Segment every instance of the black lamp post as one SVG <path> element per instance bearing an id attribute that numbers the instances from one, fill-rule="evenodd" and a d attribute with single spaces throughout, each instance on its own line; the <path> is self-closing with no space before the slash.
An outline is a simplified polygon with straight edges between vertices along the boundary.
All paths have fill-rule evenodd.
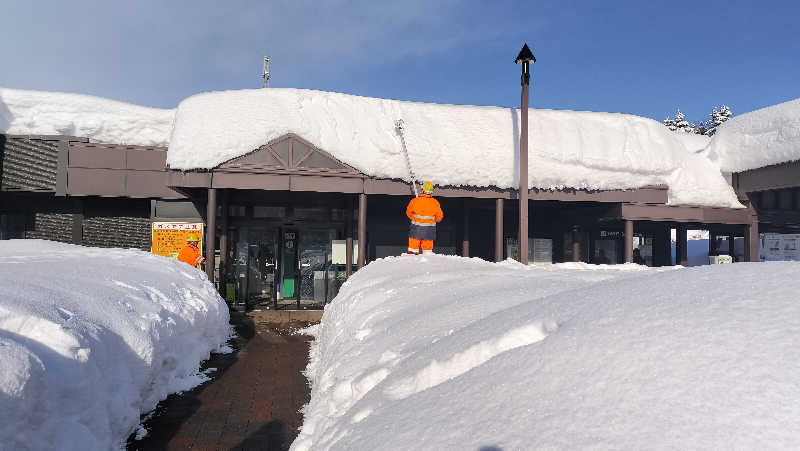
<path id="1" fill-rule="evenodd" d="M 528 105 L 530 77 L 530 73 L 529 69 L 530 63 L 535 63 L 536 59 L 527 45 L 528 44 L 524 44 L 515 61 L 516 65 L 522 63 L 522 67 L 521 84 L 522 88 L 521 111 L 521 127 L 519 165 L 519 197 L 520 203 L 519 226 L 519 261 L 524 264 L 528 264 L 528 251 L 529 247 L 528 238 L 528 194 L 529 190 L 528 181 Z"/>

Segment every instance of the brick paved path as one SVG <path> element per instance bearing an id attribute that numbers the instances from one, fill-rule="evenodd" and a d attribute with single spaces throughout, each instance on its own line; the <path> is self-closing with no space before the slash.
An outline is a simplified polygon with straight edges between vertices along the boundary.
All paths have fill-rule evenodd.
<path id="1" fill-rule="evenodd" d="M 215 357 L 204 366 L 217 369 L 213 381 L 184 394 L 171 396 L 158 405 L 155 416 L 145 423 L 150 434 L 140 441 L 129 441 L 127 450 L 286 450 L 295 438 L 303 419 L 298 410 L 309 400 L 309 390 L 306 379 L 301 372 L 307 364 L 309 336 L 291 334 L 290 326 L 301 327 L 306 324 L 269 324 L 259 319 L 259 315 L 232 313 L 232 320 L 239 335 L 232 345 L 239 352 Z"/>

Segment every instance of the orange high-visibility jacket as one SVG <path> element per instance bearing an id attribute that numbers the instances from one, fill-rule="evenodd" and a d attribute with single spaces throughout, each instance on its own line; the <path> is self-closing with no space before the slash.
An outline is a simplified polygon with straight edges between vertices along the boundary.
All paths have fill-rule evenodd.
<path id="1" fill-rule="evenodd" d="M 413 224 L 423 226 L 434 226 L 443 219 L 443 213 L 438 201 L 430 195 L 424 193 L 417 197 L 413 198 L 409 203 L 406 210 L 406 214 Z"/>
<path id="2" fill-rule="evenodd" d="M 198 267 L 198 265 L 202 262 L 203 258 L 201 252 L 198 247 L 194 246 L 188 243 L 180 252 L 178 256 L 178 260 L 186 263 L 192 266 Z"/>

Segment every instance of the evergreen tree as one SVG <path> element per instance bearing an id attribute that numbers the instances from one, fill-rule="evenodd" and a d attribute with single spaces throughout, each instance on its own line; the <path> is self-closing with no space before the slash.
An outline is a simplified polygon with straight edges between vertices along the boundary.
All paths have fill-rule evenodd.
<path id="1" fill-rule="evenodd" d="M 668 118 L 663 121 L 664 125 L 668 127 L 671 131 L 680 131 L 688 133 L 697 133 L 697 126 L 690 122 L 685 119 L 685 115 L 678 108 L 674 119 Z"/>
<path id="2" fill-rule="evenodd" d="M 719 110 L 713 108 L 710 115 L 710 119 L 706 121 L 705 126 L 706 130 L 704 134 L 708 136 L 712 136 L 715 134 L 717 127 L 721 125 L 731 117 L 732 117 L 732 113 L 727 105 L 722 105 Z"/>
<path id="3" fill-rule="evenodd" d="M 664 125 L 673 131 L 680 131 L 688 133 L 703 134 L 701 135 L 712 136 L 716 133 L 716 128 L 733 116 L 728 106 L 723 105 L 718 109 L 714 107 L 708 119 L 697 124 L 687 121 L 684 114 L 678 108 L 674 118 L 668 118 L 663 121 Z"/>

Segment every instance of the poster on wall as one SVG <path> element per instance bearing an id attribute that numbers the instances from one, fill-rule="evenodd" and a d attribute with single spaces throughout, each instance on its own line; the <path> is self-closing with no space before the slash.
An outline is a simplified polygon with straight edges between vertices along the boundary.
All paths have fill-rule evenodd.
<path id="1" fill-rule="evenodd" d="M 346 265 L 346 240 L 332 240 L 332 250 L 331 263 L 335 265 Z M 352 264 L 356 266 L 358 255 L 358 240 L 353 240 L 353 247 Z M 407 248 L 403 246 L 396 246 L 399 250 L 403 251 Z M 396 254 L 387 254 L 390 255 L 400 255 L 401 251 Z M 379 257 L 376 258 L 381 258 L 380 253 L 378 253 Z"/>
<path id="2" fill-rule="evenodd" d="M 187 235 L 192 234 L 197 235 L 200 240 L 198 246 L 202 251 L 203 247 L 203 222 L 194 223 L 190 222 L 153 222 L 152 227 L 151 252 L 155 254 L 170 258 L 176 259 L 181 250 L 187 244 Z"/>
<path id="3" fill-rule="evenodd" d="M 528 260 L 529 264 L 552 264 L 552 239 L 544 239 L 529 237 L 529 243 Z M 519 261 L 519 248 L 518 239 L 511 237 L 506 237 L 506 255 L 510 258 Z"/>
<path id="4" fill-rule="evenodd" d="M 763 261 L 800 261 L 800 234 L 763 234 L 763 247 L 760 252 L 760 259 Z"/>
<path id="5" fill-rule="evenodd" d="M 541 239 L 537 238 L 532 240 L 533 244 L 533 258 L 529 258 L 529 261 L 533 261 L 534 264 L 552 264 L 552 239 Z"/>

